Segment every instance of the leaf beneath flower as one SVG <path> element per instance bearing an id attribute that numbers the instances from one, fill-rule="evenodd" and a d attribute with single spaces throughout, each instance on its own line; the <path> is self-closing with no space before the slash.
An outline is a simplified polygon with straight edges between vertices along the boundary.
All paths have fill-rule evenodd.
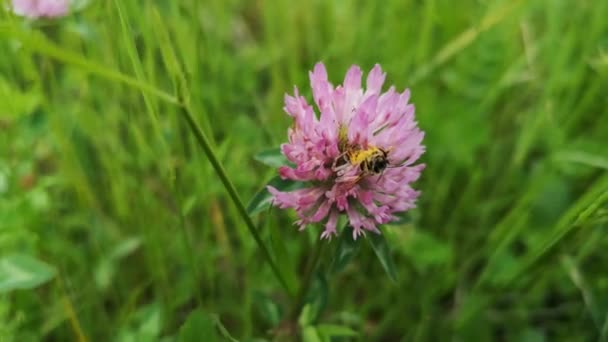
<path id="1" fill-rule="evenodd" d="M 315 274 L 310 288 L 305 301 L 309 307 L 310 312 L 308 312 L 308 316 L 306 320 L 309 324 L 312 324 L 318 320 L 327 305 L 329 294 L 328 280 L 327 279 L 324 272 L 319 269 Z"/>
<path id="2" fill-rule="evenodd" d="M 271 244 L 275 259 L 282 275 L 286 281 L 290 294 L 295 294 L 297 287 L 297 278 L 294 270 L 296 269 L 285 244 L 285 240 L 281 238 L 281 235 L 277 225 L 270 224 L 270 232 Z"/>
<path id="3" fill-rule="evenodd" d="M 342 271 L 351 261 L 358 251 L 360 243 L 352 238 L 351 234 L 342 233 L 339 237 L 338 245 L 337 245 L 332 263 L 330 269 L 332 273 L 338 273 Z M 348 225 L 342 230 L 344 231 L 347 229 Z"/>
<path id="4" fill-rule="evenodd" d="M 396 282 L 396 272 L 393 260 L 390 253 L 390 249 L 384 235 L 372 233 L 367 235 L 366 239 L 370 244 L 374 252 L 383 268 L 389 277 L 392 281 Z"/>
<path id="5" fill-rule="evenodd" d="M 281 152 L 281 148 L 273 148 L 262 151 L 254 156 L 255 160 L 260 162 L 265 165 L 277 168 L 281 166 L 287 165 L 290 163 L 285 156 Z"/>

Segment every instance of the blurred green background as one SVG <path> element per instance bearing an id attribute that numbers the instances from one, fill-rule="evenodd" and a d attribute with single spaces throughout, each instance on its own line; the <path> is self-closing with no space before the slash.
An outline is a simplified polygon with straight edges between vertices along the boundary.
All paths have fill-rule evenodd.
<path id="1" fill-rule="evenodd" d="M 93 1 L 63 19 L 30 22 L 3 12 L 0 24 L 0 341 L 121 341 L 188 340 L 187 334 L 242 341 L 285 340 L 331 341 L 501 341 L 594 341 L 608 338 L 608 1 L 594 0 L 336 1 Z M 397 270 L 397 282 L 390 281 L 368 244 L 360 240 L 357 254 L 340 273 L 313 281 L 315 315 L 301 320 L 296 338 L 288 316 L 292 303 L 272 273 L 207 158 L 195 140 L 177 104 L 177 94 L 186 94 L 196 117 L 245 203 L 277 172 L 253 160 L 256 153 L 283 143 L 291 119 L 282 111 L 284 94 L 296 86 L 312 101 L 307 74 L 318 60 L 326 64 L 332 83 L 339 84 L 350 64 L 359 64 L 366 71 L 379 62 L 399 90 L 410 87 L 419 124 L 426 133 L 426 169 L 415 187 L 422 190 L 418 208 L 410 213 L 408 222 L 383 228 Z M 274 211 L 253 217 L 274 255 L 284 246 L 280 263 L 300 281 L 321 230 L 296 231 L 293 212 Z M 322 257 L 326 265 L 339 240 L 332 240 Z"/>

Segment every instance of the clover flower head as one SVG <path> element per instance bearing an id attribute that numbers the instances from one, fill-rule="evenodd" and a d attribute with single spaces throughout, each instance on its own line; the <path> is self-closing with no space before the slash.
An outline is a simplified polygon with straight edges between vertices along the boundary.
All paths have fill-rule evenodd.
<path id="1" fill-rule="evenodd" d="M 281 208 L 294 208 L 300 218 L 297 222 L 301 230 L 314 223 L 324 223 L 325 227 L 320 238 L 329 238 L 337 233 L 337 223 L 340 215 L 347 215 L 354 239 L 368 231 L 379 233 L 378 225 L 397 220 L 395 214 L 413 208 L 420 192 L 413 189 L 410 184 L 418 179 L 425 164 L 413 165 L 425 151 L 422 141 L 425 134 L 418 128 L 414 113 L 414 105 L 408 103 L 411 92 L 407 89 L 399 94 L 392 85 L 385 93 L 380 92 L 386 76 L 379 65 L 375 65 L 368 75 L 365 89 L 361 86 L 362 70 L 354 64 L 347 72 L 343 84 L 335 87 L 329 82 L 325 66 L 319 62 L 309 74 L 314 99 L 319 115 L 295 87 L 294 96 L 286 95 L 284 111 L 294 119 L 294 124 L 288 131 L 288 142 L 281 146 L 282 153 L 294 166 L 280 166 L 279 173 L 282 178 L 306 183 L 306 187 L 288 192 L 282 192 L 271 186 L 267 187 L 273 198 L 273 204 Z"/>
<path id="2" fill-rule="evenodd" d="M 12 0 L 12 7 L 15 14 L 33 19 L 42 18 L 50 18 L 63 16 L 67 14 L 69 9 L 69 0 Z"/>

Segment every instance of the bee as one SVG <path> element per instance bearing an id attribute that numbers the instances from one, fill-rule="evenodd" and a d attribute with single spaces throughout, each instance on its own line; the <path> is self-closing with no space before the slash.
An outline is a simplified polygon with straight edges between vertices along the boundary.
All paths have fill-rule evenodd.
<path id="1" fill-rule="evenodd" d="M 361 172 L 359 176 L 354 180 L 357 182 L 365 176 L 382 174 L 385 169 L 389 167 L 389 163 L 388 156 L 390 149 L 386 149 L 373 146 L 364 149 L 356 145 L 348 144 L 347 128 L 345 126 L 341 126 L 339 130 L 339 149 L 341 153 L 335 160 L 333 164 L 332 169 L 340 175 L 345 168 L 349 165 L 354 165 L 359 167 Z"/>
<path id="2" fill-rule="evenodd" d="M 389 165 L 388 156 L 388 151 L 384 149 L 376 147 L 371 147 L 365 150 L 357 150 L 351 151 L 347 155 L 349 162 L 353 165 L 359 165 L 360 169 L 364 175 L 373 174 L 379 174 L 383 172 Z"/>
<path id="3" fill-rule="evenodd" d="M 339 172 L 344 169 L 349 165 L 354 165 L 360 167 L 361 174 L 356 178 L 355 183 L 365 176 L 382 174 L 386 168 L 390 167 L 388 157 L 389 150 L 373 146 L 366 149 L 362 149 L 355 146 L 346 146 L 342 153 L 335 161 L 333 167 L 334 171 Z"/>

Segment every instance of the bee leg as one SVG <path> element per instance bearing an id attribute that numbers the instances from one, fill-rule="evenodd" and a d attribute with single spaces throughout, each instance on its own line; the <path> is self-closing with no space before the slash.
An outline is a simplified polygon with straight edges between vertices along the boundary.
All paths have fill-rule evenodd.
<path id="1" fill-rule="evenodd" d="M 377 184 L 382 178 L 384 174 L 385 170 L 383 170 L 380 174 L 380 175 L 376 181 Z"/>
<path id="2" fill-rule="evenodd" d="M 345 168 L 348 164 L 347 160 L 343 159 L 347 156 L 347 152 L 343 152 L 335 159 L 332 165 L 332 171 L 336 172 Z M 340 165 L 337 164 L 340 162 Z"/>

